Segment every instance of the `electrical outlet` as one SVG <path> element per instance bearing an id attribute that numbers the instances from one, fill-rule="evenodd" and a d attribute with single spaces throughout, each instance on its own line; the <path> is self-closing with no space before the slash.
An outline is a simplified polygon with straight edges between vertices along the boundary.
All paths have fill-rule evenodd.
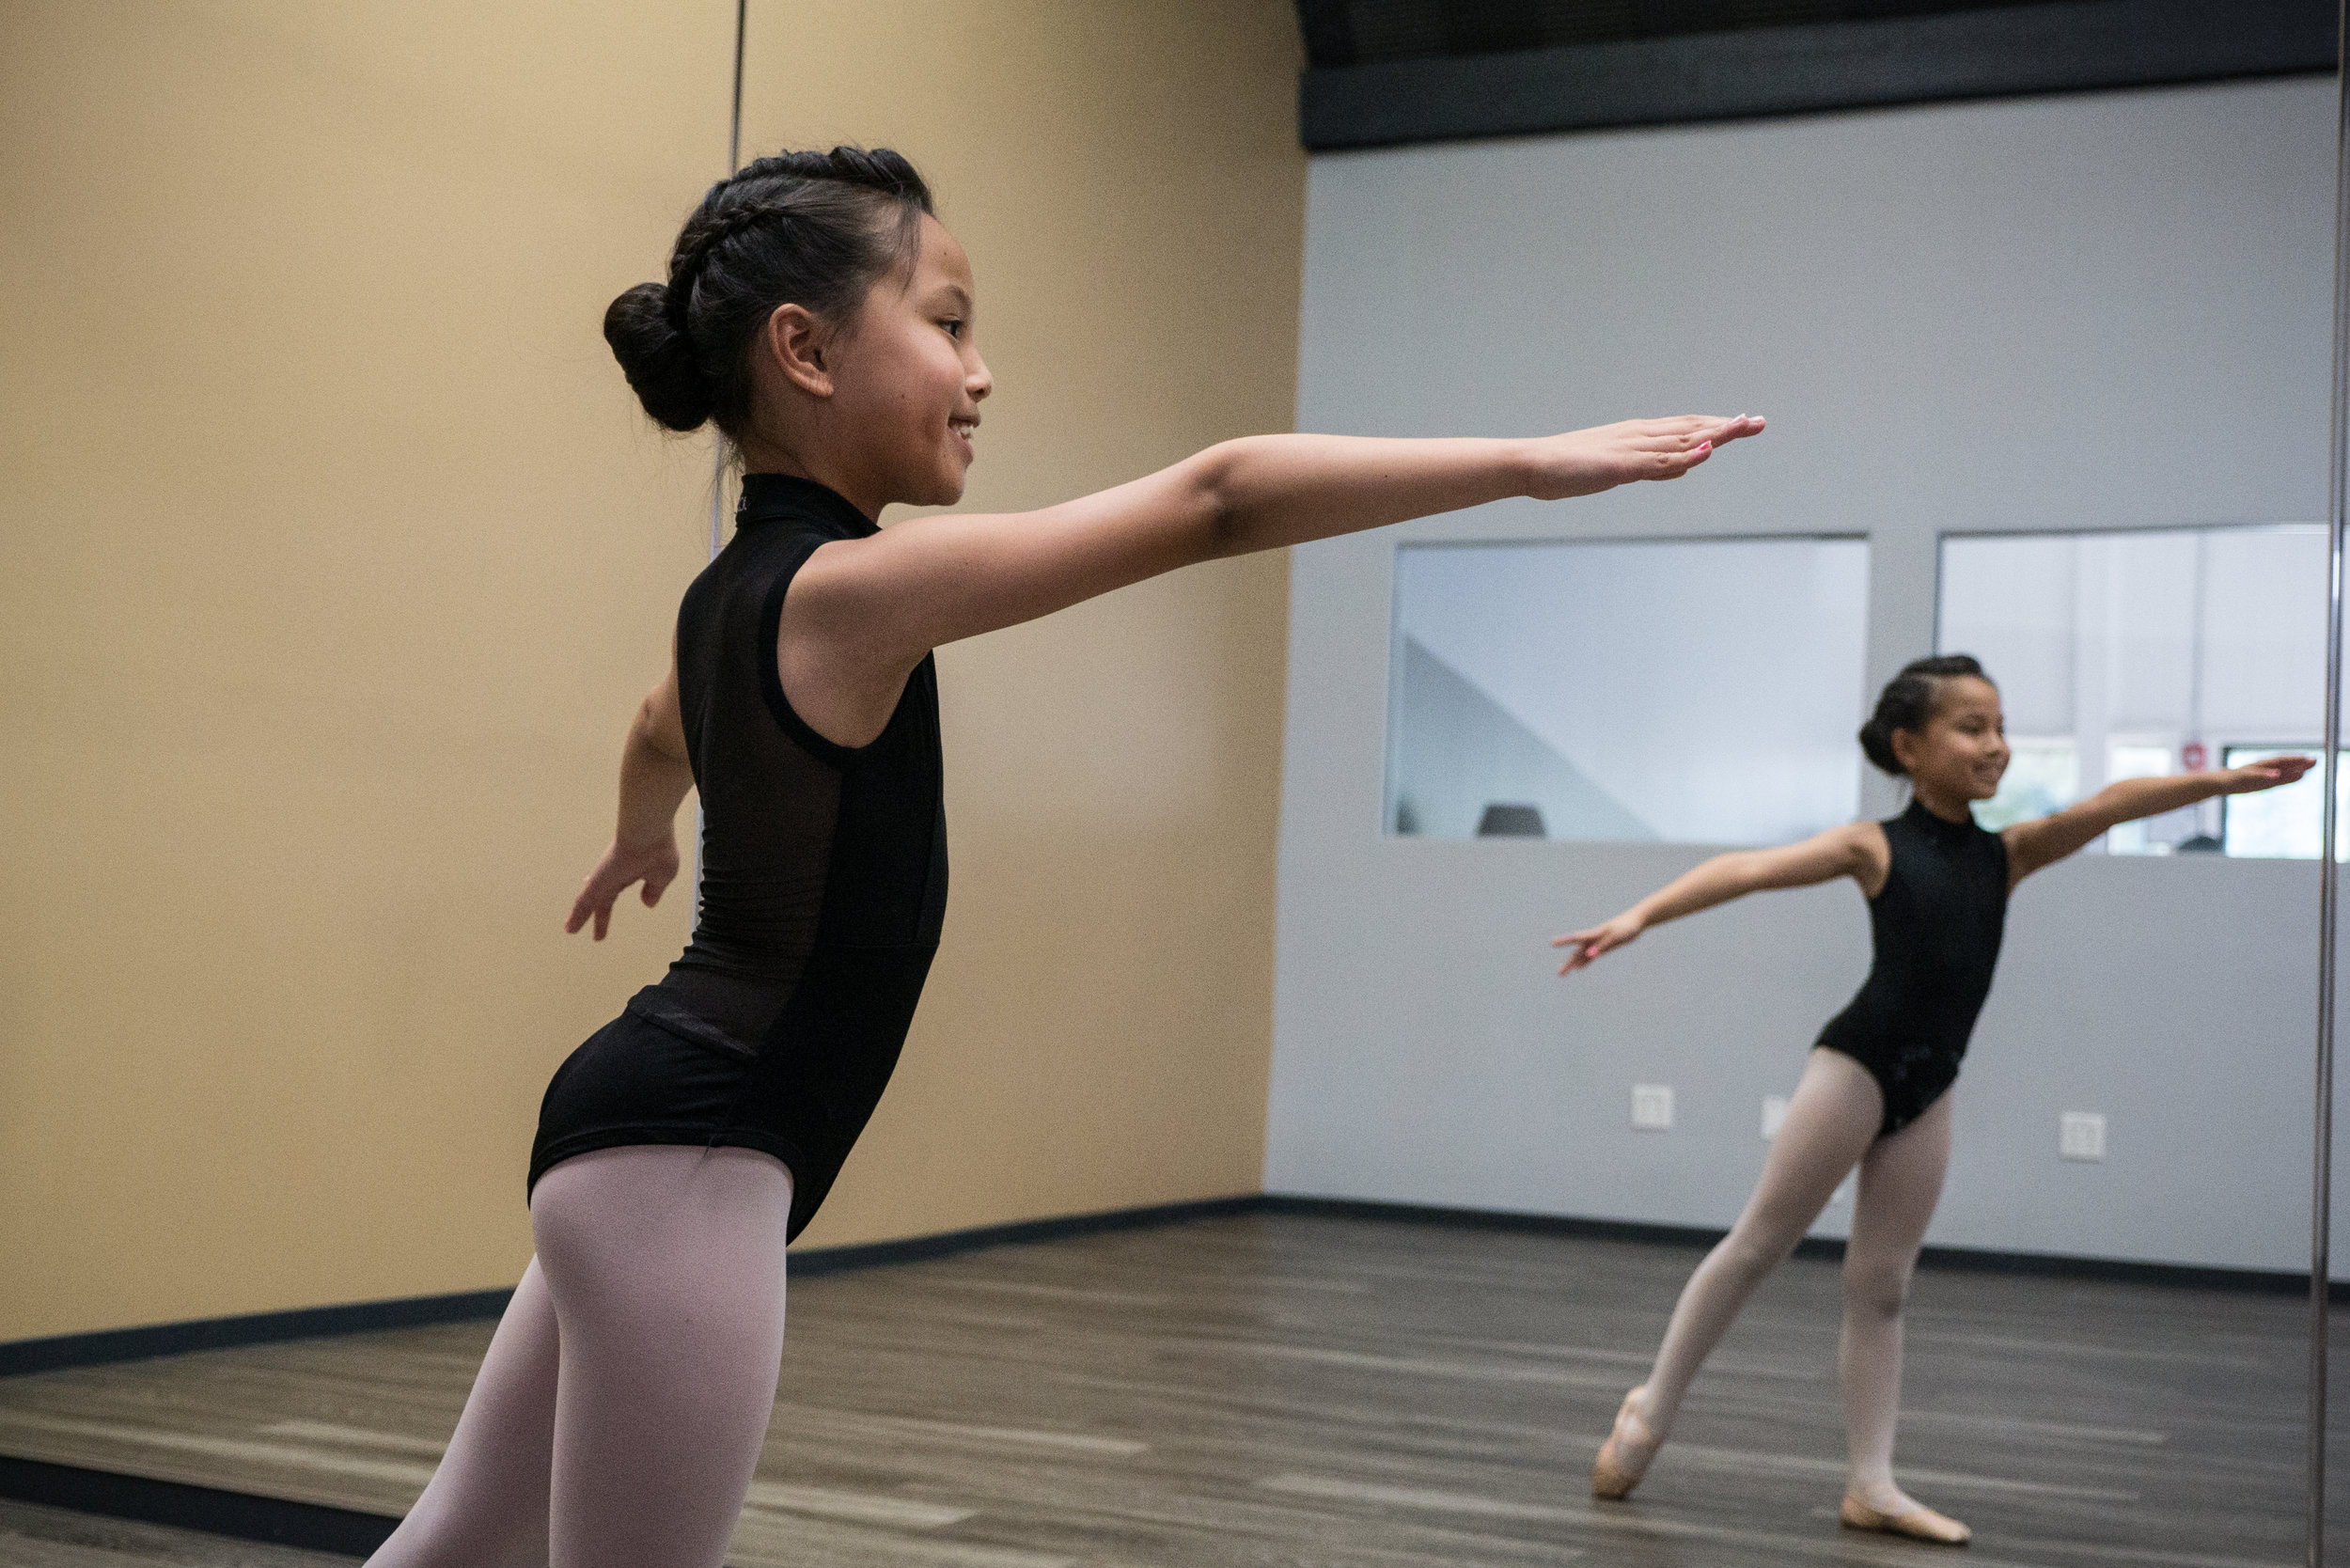
<path id="1" fill-rule="evenodd" d="M 1635 1083 L 1632 1091 L 1632 1125 L 1636 1130 L 1668 1131 L 1673 1123 L 1673 1091 L 1670 1086 Z"/>
<path id="2" fill-rule="evenodd" d="M 1774 1139 L 1783 1126 L 1789 1108 L 1788 1097 L 1780 1095 L 1764 1095 L 1762 1100 L 1761 1135 L 1765 1141 Z"/>
<path id="3" fill-rule="evenodd" d="M 2102 1113 L 2067 1111 L 2060 1114 L 2060 1155 L 2064 1161 L 2099 1162 L 2106 1158 L 2106 1119 Z"/>

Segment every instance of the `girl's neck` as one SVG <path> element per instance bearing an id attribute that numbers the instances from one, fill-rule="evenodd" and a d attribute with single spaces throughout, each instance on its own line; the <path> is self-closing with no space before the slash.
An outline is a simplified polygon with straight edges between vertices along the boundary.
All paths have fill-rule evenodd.
<path id="1" fill-rule="evenodd" d="M 1943 821 L 1958 823 L 1973 822 L 1969 797 L 1941 789 L 1924 781 L 1913 780 L 1913 799 L 1929 813 Z"/>
<path id="2" fill-rule="evenodd" d="M 840 470 L 838 464 L 806 462 L 798 452 L 772 441 L 753 437 L 737 447 L 745 472 L 777 474 L 804 479 L 826 487 L 845 498 L 870 521 L 877 523 L 879 512 L 886 503 L 867 494 L 852 475 Z"/>

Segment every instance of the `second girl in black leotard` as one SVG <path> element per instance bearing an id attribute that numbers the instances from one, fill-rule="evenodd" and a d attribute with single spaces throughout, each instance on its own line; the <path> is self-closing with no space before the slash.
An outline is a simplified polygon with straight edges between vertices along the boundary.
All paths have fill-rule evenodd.
<path id="1" fill-rule="evenodd" d="M 1922 1116 L 1953 1084 L 1975 1021 L 1988 995 L 2000 945 L 2010 887 L 2007 840 L 1967 820 L 1949 821 L 1914 797 L 1905 812 L 1877 824 L 1888 854 L 1882 884 L 1869 900 L 1873 957 L 1870 973 L 1852 1002 L 1825 1027 L 1817 1043 L 1849 1057 L 1867 1070 L 1884 1098 L 1880 1137 L 1898 1133 Z"/>
<path id="2" fill-rule="evenodd" d="M 1902 1371 L 1902 1308 L 1924 1233 L 1938 1199 L 1950 1144 L 1951 1086 L 1994 975 L 2010 892 L 2025 876 L 2075 852 L 2112 826 L 2224 793 L 2264 790 L 2301 777 L 2310 759 L 2275 759 L 2243 768 L 2125 780 L 2057 815 L 1992 833 L 1975 824 L 1968 803 L 1993 796 L 2009 760 L 1998 692 L 1973 657 L 1950 655 L 1914 661 L 1888 686 L 1859 740 L 1872 763 L 1911 782 L 1915 797 L 1900 817 L 1842 826 L 1794 846 L 1717 855 L 1605 924 L 1558 938 L 1569 974 L 1657 925 L 1753 891 L 1854 878 L 1869 897 L 1875 958 L 1859 994 L 1821 1033 L 1750 1200 L 1730 1234 L 1708 1254 L 1681 1294 L 1648 1381 L 1628 1392 L 1594 1467 L 1593 1493 L 1622 1498 L 1637 1484 L 1668 1433 L 1688 1385 L 1754 1289 L 1791 1251 L 1848 1173 L 1859 1167 L 1858 1195 L 1843 1270 L 1845 1306 L 1838 1365 L 1848 1431 L 1848 1482 L 1839 1515 L 1844 1525 L 1958 1545 L 1970 1538 L 1966 1527 L 1909 1498 L 1894 1482 L 1891 1465 Z"/>

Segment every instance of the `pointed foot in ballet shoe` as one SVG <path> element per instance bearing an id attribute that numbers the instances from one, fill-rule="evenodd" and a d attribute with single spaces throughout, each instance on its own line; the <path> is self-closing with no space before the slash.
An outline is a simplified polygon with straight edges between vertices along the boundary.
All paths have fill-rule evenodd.
<path id="1" fill-rule="evenodd" d="M 1652 1436 L 1644 1439 L 1630 1429 L 1646 1426 L 1635 1412 L 1634 1403 L 1644 1391 L 1643 1385 L 1627 1392 L 1609 1435 L 1601 1448 L 1593 1469 L 1592 1491 L 1594 1497 L 1612 1500 L 1626 1497 L 1640 1482 L 1660 1444 Z"/>
<path id="2" fill-rule="evenodd" d="M 1842 1499 L 1839 1521 L 1847 1529 L 1880 1532 L 1930 1543 L 1957 1546 L 1968 1544 L 1972 1531 L 1964 1524 L 1921 1505 L 1892 1513 L 1881 1512 L 1849 1494 Z"/>

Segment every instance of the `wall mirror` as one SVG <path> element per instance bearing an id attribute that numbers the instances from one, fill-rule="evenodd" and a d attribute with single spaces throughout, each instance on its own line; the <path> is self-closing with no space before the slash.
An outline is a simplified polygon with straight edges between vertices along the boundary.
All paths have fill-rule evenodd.
<path id="1" fill-rule="evenodd" d="M 2015 759 L 1986 825 L 2061 808 L 2117 781 L 2326 748 L 2328 384 L 2338 100 L 2332 80 L 2307 77 L 1343 152 L 1316 160 L 1310 186 L 1300 423 L 1364 434 L 1566 426 L 1621 416 L 1600 391 L 1770 415 L 1771 434 L 1683 484 L 1553 509 L 1517 503 L 1300 553 L 1294 567 L 1280 974 L 1267 1179 L 1280 1188 L 1700 1230 L 1729 1225 L 1752 1191 L 1806 1049 L 1869 967 L 1869 915 L 1850 885 L 1758 896 L 1662 929 L 1564 983 L 1538 963 L 1537 938 L 1601 921 L 1714 854 L 1903 810 L 1905 791 L 1860 763 L 1852 732 L 1895 669 L 1936 650 L 1976 653 L 2001 685 Z M 2019 1561 L 2290 1564 L 2308 1537 L 2312 1193 L 2325 780 L 2223 798 L 2126 825 L 2023 885 L 1960 1082 L 1951 1158 L 1913 1300 L 1900 1454 Z M 1758 1489 L 1783 1455 L 1839 1456 L 1833 1314 L 1791 1334 L 1810 1383 L 1701 1382 L 1677 1437 Z M 1652 1353 L 1678 1278 L 1638 1324 L 1610 1354 Z M 1853 1229 L 1848 1195 L 1823 1211 L 1811 1239 L 1833 1249 Z M 1779 1352 L 1738 1327 L 1718 1354 L 1760 1364 Z"/>

